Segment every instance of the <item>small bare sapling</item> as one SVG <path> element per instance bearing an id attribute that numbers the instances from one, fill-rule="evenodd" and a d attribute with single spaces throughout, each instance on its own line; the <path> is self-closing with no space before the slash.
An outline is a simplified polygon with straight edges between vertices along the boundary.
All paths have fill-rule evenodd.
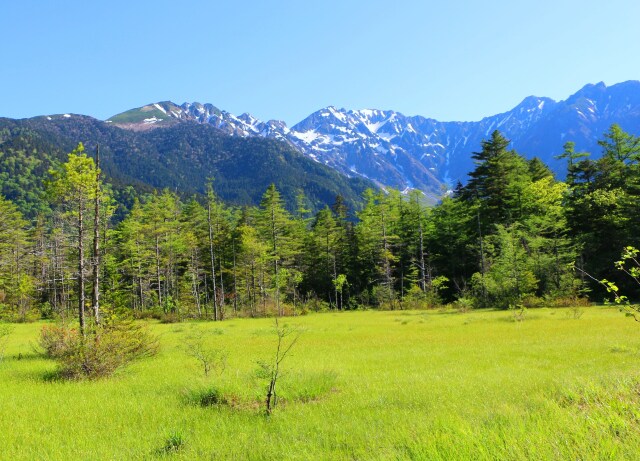
<path id="1" fill-rule="evenodd" d="M 297 328 L 286 325 L 281 327 L 276 316 L 274 330 L 277 337 L 276 349 L 272 359 L 267 361 L 258 361 L 258 365 L 257 376 L 267 382 L 267 386 L 265 400 L 265 415 L 270 416 L 273 410 L 277 405 L 278 401 L 277 392 L 277 387 L 278 379 L 283 376 L 281 365 L 299 338 L 301 331 Z"/>
<path id="2" fill-rule="evenodd" d="M 207 337 L 206 333 L 200 330 L 196 330 L 189 336 L 185 342 L 185 352 L 199 362 L 205 377 L 208 377 L 212 372 L 219 376 L 223 373 L 226 367 L 228 353 L 222 349 L 216 347 L 207 341 Z"/>

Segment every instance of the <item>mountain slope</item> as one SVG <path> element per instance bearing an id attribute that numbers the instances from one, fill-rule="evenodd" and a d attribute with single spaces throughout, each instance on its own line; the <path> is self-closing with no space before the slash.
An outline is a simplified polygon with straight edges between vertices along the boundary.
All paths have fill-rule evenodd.
<path id="1" fill-rule="evenodd" d="M 5 161 L 0 166 L 0 172 L 13 161 L 8 158 L 17 158 L 17 150 L 7 148 L 19 142 L 28 135 L 28 139 L 37 139 L 41 147 L 34 153 L 26 153 L 37 158 L 45 171 L 54 159 L 62 160 L 79 142 L 83 142 L 90 153 L 99 142 L 103 169 L 108 178 L 119 187 L 133 185 L 139 189 L 172 188 L 186 195 L 204 192 L 208 178 L 213 177 L 215 191 L 227 202 L 240 205 L 257 204 L 269 184 L 274 183 L 280 190 L 289 208 L 294 209 L 298 192 L 304 191 L 314 209 L 333 203 L 337 195 L 342 195 L 351 209 L 356 208 L 363 191 L 374 184 L 359 178 L 348 179 L 331 169 L 309 159 L 290 146 L 277 140 L 252 137 L 230 136 L 210 124 L 182 123 L 178 120 L 167 122 L 162 130 L 128 130 L 85 116 L 67 114 L 20 120 L 0 119 L 0 152 Z M 0 188 L 4 190 L 6 183 L 0 183 Z"/>

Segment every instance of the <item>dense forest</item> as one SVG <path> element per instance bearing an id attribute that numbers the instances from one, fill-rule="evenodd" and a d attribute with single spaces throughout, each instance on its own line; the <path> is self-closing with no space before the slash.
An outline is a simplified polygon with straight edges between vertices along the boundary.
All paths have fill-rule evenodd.
<path id="1" fill-rule="evenodd" d="M 26 156 L 20 166 L 38 174 L 38 180 L 23 184 L 8 176 L 0 176 L 1 190 L 14 190 L 19 203 L 0 197 L 0 317 L 20 321 L 44 317 L 82 318 L 102 312 L 176 320 L 193 317 L 220 320 L 228 316 L 254 316 L 296 314 L 308 310 L 372 308 L 397 309 L 453 303 L 465 308 L 534 306 L 572 303 L 582 297 L 601 302 L 607 293 L 597 281 L 607 277 L 632 297 L 638 292 L 613 265 L 625 246 L 640 244 L 640 138 L 629 135 L 614 124 L 601 141 L 602 154 L 596 161 L 567 143 L 562 157 L 568 162 L 566 181 L 558 181 L 540 159 L 527 160 L 509 147 L 509 142 L 496 130 L 473 156 L 475 166 L 466 185 L 460 184 L 434 208 L 425 205 L 419 190 L 404 195 L 396 191 L 367 190 L 356 220 L 348 219 L 351 212 L 340 195 L 333 205 L 313 214 L 304 195 L 299 194 L 297 211 L 289 212 L 276 186 L 268 186 L 258 206 L 228 206 L 214 193 L 217 179 L 209 185 L 207 193 L 187 199 L 168 189 L 127 198 L 127 204 L 102 177 L 99 165 L 81 144 L 54 168 L 44 171 Z"/>

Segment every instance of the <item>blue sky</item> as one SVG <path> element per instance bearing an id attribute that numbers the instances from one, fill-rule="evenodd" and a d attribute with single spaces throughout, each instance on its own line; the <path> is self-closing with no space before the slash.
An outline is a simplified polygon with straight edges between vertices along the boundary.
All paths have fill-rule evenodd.
<path id="1" fill-rule="evenodd" d="M 603 81 L 608 85 L 640 78 L 640 2 L 629 0 L 446 1 L 412 0 L 235 1 L 113 0 L 106 2 L 78 1 L 4 0 L 0 2 L 0 60 L 0 116 L 18 118 L 57 113 L 81 113 L 103 119 L 133 107 L 164 100 L 209 102 L 233 113 L 249 112 L 262 119 L 282 119 L 291 125 L 318 109 L 330 105 L 354 109 L 368 108 L 393 109 L 409 115 L 418 114 L 442 120 L 475 120 L 511 109 L 529 94 L 564 99 L 587 83 Z"/>

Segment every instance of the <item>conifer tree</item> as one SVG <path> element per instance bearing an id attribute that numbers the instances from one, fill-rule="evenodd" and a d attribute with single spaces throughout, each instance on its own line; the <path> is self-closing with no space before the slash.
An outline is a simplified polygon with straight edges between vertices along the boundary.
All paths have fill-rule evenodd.
<path id="1" fill-rule="evenodd" d="M 375 192 L 369 189 L 365 194 L 366 205 L 358 214 L 360 221 L 356 227 L 359 255 L 359 267 L 367 290 L 371 290 L 377 303 L 394 303 L 396 299 L 394 265 L 397 258 L 396 254 L 398 239 L 396 226 L 399 216 L 399 192 L 391 190 L 388 195 L 383 192 Z"/>
<path id="2" fill-rule="evenodd" d="M 68 161 L 58 170 L 50 170 L 53 180 L 49 183 L 51 195 L 64 207 L 66 217 L 72 222 L 75 230 L 74 240 L 77 253 L 77 276 L 78 317 L 81 333 L 85 334 L 85 315 L 87 268 L 87 256 L 85 250 L 85 240 L 88 236 L 90 210 L 90 206 L 95 197 L 98 177 L 94 161 L 85 154 L 84 147 L 81 142 L 74 151 L 68 155 Z"/>
<path id="3" fill-rule="evenodd" d="M 7 314 L 16 319 L 24 320 L 27 312 L 31 306 L 35 289 L 35 281 L 30 272 L 31 250 L 33 245 L 26 230 L 27 222 L 19 211 L 16 205 L 0 196 L 0 316 Z M 7 306 L 9 312 L 3 312 L 2 306 Z"/>
<path id="4" fill-rule="evenodd" d="M 281 288 L 282 281 L 279 275 L 282 264 L 295 252 L 290 237 L 292 221 L 289 213 L 285 210 L 283 201 L 274 184 L 271 184 L 263 196 L 260 205 L 260 211 L 257 217 L 257 227 L 262 237 L 267 244 L 273 272 L 274 296 L 276 311 L 278 315 L 283 315 L 281 303 Z"/>
<path id="5" fill-rule="evenodd" d="M 495 224 L 503 224 L 508 225 L 517 221 L 522 217 L 523 207 L 523 190 L 531 180 L 529 173 L 529 166 L 525 160 L 513 150 L 507 150 L 510 142 L 497 130 L 492 133 L 491 139 L 482 142 L 482 150 L 471 155 L 477 167 L 469 175 L 470 179 L 468 183 L 462 190 L 462 197 L 469 201 L 478 200 L 481 226 L 480 232 L 484 235 L 491 233 Z"/>

